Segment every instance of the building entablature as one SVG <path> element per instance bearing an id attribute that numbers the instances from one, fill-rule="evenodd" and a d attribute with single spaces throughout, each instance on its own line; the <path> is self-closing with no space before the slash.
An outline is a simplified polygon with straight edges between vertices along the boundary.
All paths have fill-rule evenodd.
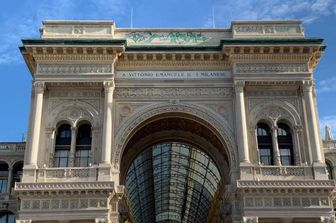
<path id="1" fill-rule="evenodd" d="M 284 79 L 289 78 L 304 79 L 311 78 L 311 75 L 325 48 L 322 44 L 323 39 L 305 38 L 300 21 L 240 21 L 232 22 L 231 29 L 122 29 L 116 28 L 113 21 L 45 21 L 41 30 L 41 39 L 29 39 L 23 40 L 23 45 L 20 49 L 35 80 L 40 80 L 50 82 L 58 82 L 65 78 L 69 81 L 88 81 L 90 77 L 100 81 L 110 80 L 117 71 L 173 70 L 180 71 L 232 71 L 234 77 L 242 79 L 251 77 L 263 80 L 266 74 L 272 79 Z"/>

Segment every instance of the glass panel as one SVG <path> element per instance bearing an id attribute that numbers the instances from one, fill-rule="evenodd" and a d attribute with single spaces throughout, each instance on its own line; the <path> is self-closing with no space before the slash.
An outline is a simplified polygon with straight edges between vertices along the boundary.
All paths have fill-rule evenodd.
<path id="1" fill-rule="evenodd" d="M 142 222 L 205 222 L 213 197 L 216 192 L 221 179 L 219 172 L 214 163 L 209 156 L 192 146 L 184 143 L 171 142 L 156 145 L 146 150 L 134 160 L 128 170 L 126 178 L 127 198 L 129 202 L 131 212 L 135 223 Z"/>

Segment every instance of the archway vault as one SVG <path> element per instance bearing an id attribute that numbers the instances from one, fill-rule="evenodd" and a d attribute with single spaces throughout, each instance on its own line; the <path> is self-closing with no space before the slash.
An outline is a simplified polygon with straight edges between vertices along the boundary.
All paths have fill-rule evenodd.
<path id="1" fill-rule="evenodd" d="M 216 195 L 222 186 L 230 183 L 230 165 L 231 161 L 227 145 L 215 128 L 210 125 L 206 125 L 204 120 L 190 114 L 172 111 L 159 114 L 145 120 L 133 130 L 124 148 L 120 165 L 120 183 L 126 186 L 127 202 L 130 209 L 131 219 L 135 222 L 172 222 L 205 222 L 211 207 L 216 199 L 223 199 Z"/>
<path id="2" fill-rule="evenodd" d="M 179 113 L 166 113 L 151 118 L 136 129 L 127 143 L 122 157 L 120 169 L 121 183 L 124 183 L 125 175 L 132 161 L 145 150 L 154 145 L 159 143 L 170 142 L 177 142 L 186 143 L 194 146 L 206 153 L 215 163 L 219 170 L 224 183 L 229 183 L 229 171 L 230 167 L 229 162 L 229 158 L 226 146 L 216 133 L 212 130 L 195 120 L 192 116 L 184 114 L 183 116 Z"/>
<path id="3" fill-rule="evenodd" d="M 222 157 L 227 163 L 230 170 L 236 169 L 238 166 L 238 154 L 233 132 L 227 120 L 204 106 L 186 103 L 170 104 L 172 103 L 158 103 L 146 107 L 131 116 L 123 123 L 121 128 L 116 132 L 115 137 L 114 151 L 112 155 L 112 162 L 115 169 L 120 171 L 121 159 L 128 147 L 129 143 L 141 128 L 154 121 L 166 118 L 178 118 L 186 120 L 190 120 L 208 130 L 214 135 L 221 144 L 220 148 L 216 148 L 222 152 Z"/>

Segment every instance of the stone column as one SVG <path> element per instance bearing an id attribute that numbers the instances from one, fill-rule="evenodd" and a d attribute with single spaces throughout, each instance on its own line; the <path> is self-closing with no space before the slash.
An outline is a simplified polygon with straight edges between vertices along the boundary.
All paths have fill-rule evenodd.
<path id="1" fill-rule="evenodd" d="M 70 148 L 69 161 L 68 165 L 71 167 L 73 167 L 75 164 L 75 157 L 76 145 L 77 129 L 76 127 L 71 127 L 71 144 Z"/>
<path id="2" fill-rule="evenodd" d="M 55 128 L 50 128 L 46 129 L 46 136 L 48 140 L 48 153 L 46 158 L 48 159 L 48 164 L 46 164 L 50 167 L 53 167 L 54 163 L 54 159 L 53 159 L 55 151 Z"/>
<path id="3" fill-rule="evenodd" d="M 277 132 L 278 128 L 275 126 L 273 126 L 272 129 L 272 140 L 273 152 L 274 164 L 278 166 L 282 165 L 281 164 L 280 153 L 278 143 Z"/>
<path id="4" fill-rule="evenodd" d="M 106 81 L 108 82 L 104 82 L 105 95 L 104 114 L 103 135 L 103 142 L 102 149 L 101 164 L 105 164 L 109 165 L 111 164 L 112 136 L 112 110 L 113 98 L 113 94 L 115 87 L 114 81 Z"/>
<path id="5" fill-rule="evenodd" d="M 90 162 L 91 162 L 92 165 L 97 164 L 97 150 L 98 144 L 97 146 L 99 139 L 98 141 L 99 129 L 93 128 L 91 129 L 92 133 L 91 150 L 90 154 L 91 158 Z"/>
<path id="6" fill-rule="evenodd" d="M 32 168 L 36 168 L 37 164 L 37 158 L 39 145 L 40 133 L 42 115 L 43 101 L 43 95 L 45 87 L 45 83 L 43 82 L 38 81 L 33 83 L 34 93 L 34 104 L 33 102 L 34 111 L 36 111 L 31 114 L 31 128 L 30 141 L 29 139 L 30 144 L 28 146 L 26 155 L 25 166 L 28 167 Z"/>
<path id="7" fill-rule="evenodd" d="M 302 130 L 302 126 L 300 125 L 296 125 L 298 126 L 295 126 L 292 132 L 292 137 L 294 148 L 293 152 L 296 154 L 293 154 L 295 159 L 295 165 L 301 165 L 302 163 L 301 150 L 300 141 L 300 137 Z"/>
<path id="8" fill-rule="evenodd" d="M 13 168 L 11 167 L 9 168 L 8 169 L 8 176 L 7 189 L 7 193 L 9 194 L 11 193 L 11 189 L 13 178 Z"/>
<path id="9" fill-rule="evenodd" d="M 317 126 L 315 109 L 313 95 L 313 82 L 310 80 L 305 80 L 307 81 L 303 81 L 303 86 L 302 84 L 305 104 L 305 108 L 307 117 L 307 124 L 309 135 L 309 139 L 314 163 L 323 163 L 321 151 L 319 132 L 318 130 L 319 126 Z"/>
<path id="10" fill-rule="evenodd" d="M 245 103 L 244 100 L 244 88 L 245 82 L 243 81 L 235 81 L 235 106 L 236 112 L 235 110 L 236 116 L 236 136 L 239 154 L 240 154 L 240 162 L 245 164 L 250 163 L 248 145 L 247 131 L 246 122 Z"/>

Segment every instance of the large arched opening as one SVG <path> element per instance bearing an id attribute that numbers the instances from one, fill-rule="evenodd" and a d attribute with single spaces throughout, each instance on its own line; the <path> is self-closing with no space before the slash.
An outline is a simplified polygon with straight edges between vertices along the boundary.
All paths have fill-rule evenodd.
<path id="1" fill-rule="evenodd" d="M 223 200 L 224 185 L 230 184 L 230 166 L 232 165 L 227 145 L 218 132 L 204 121 L 192 115 L 178 112 L 169 112 L 152 117 L 142 123 L 133 130 L 124 147 L 120 167 L 120 184 L 125 185 L 126 189 L 125 199 L 128 207 L 128 216 L 132 222 L 207 222 L 210 212 L 213 217 L 220 217 L 220 207 Z"/>

